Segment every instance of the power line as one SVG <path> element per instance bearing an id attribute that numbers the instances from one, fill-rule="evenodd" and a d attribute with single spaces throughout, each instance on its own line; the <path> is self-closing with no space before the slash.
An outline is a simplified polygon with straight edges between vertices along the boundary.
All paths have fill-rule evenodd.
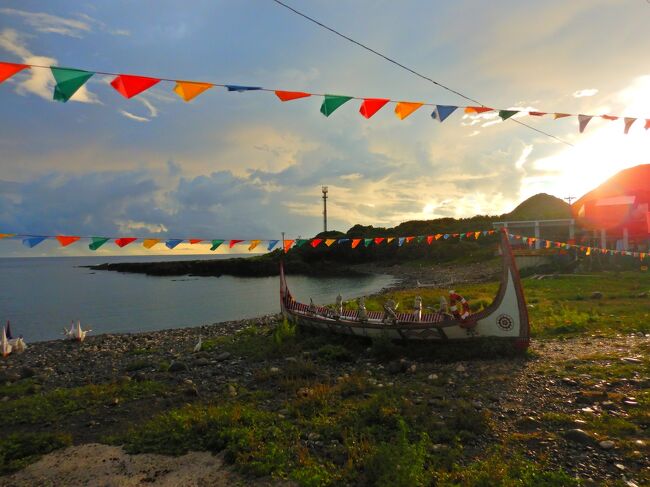
<path id="1" fill-rule="evenodd" d="M 405 70 L 454 94 L 481 106 L 487 106 L 480 102 L 429 77 L 413 69 L 346 35 L 333 28 L 328 26 L 279 0 L 272 0 L 272 1 L 313 23 L 350 42 L 351 42 L 364 49 Z M 564 140 L 554 135 L 539 129 L 523 122 L 510 118 L 512 121 L 544 135 L 559 141 L 569 146 L 574 146 L 569 142 Z"/>

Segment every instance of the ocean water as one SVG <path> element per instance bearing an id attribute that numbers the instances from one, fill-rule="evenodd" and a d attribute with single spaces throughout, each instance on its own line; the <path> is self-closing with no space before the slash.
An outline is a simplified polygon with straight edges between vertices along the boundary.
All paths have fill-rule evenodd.
<path id="1" fill-rule="evenodd" d="M 175 260 L 196 260 L 203 256 L 189 256 L 77 257 L 0 258 L 0 323 L 11 321 L 14 335 L 23 335 L 28 343 L 62 337 L 62 329 L 73 320 L 81 320 L 82 326 L 92 328 L 92 334 L 119 332 L 139 332 L 201 325 L 224 321 L 248 318 L 279 312 L 279 277 L 245 278 L 228 276 L 214 277 L 196 277 L 184 276 L 162 277 L 93 270 L 81 267 L 108 262 L 132 262 Z M 388 275 L 349 278 L 317 278 L 291 275 L 287 268 L 288 285 L 296 300 L 308 302 L 311 296 L 317 304 L 333 303 L 339 291 L 346 300 L 375 292 L 393 283 L 394 279 Z"/>

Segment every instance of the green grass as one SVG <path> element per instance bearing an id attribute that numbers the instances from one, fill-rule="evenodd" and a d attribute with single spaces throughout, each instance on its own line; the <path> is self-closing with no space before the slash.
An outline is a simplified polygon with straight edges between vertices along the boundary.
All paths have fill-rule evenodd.
<path id="1" fill-rule="evenodd" d="M 72 438 L 68 435 L 63 434 L 41 433 L 24 433 L 16 434 L 12 434 L 0 437 L 0 475 L 4 475 L 22 469 L 27 465 L 36 461 L 43 455 L 60 448 L 72 445 Z"/>
<path id="2" fill-rule="evenodd" d="M 23 424 L 35 424 L 59 421 L 70 415 L 82 413 L 92 413 L 95 409 L 116 399 L 122 402 L 150 397 L 163 391 L 166 387 L 160 383 L 149 381 L 135 383 L 90 385 L 67 389 L 58 389 L 45 393 L 15 398 L 11 400 L 0 403 L 0 426 Z"/>

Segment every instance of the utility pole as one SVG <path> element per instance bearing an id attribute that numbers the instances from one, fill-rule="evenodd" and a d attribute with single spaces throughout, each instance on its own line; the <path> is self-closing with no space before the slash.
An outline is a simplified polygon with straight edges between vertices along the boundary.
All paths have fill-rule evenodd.
<path id="1" fill-rule="evenodd" d="M 568 197 L 563 198 L 563 199 L 568 201 L 569 205 L 571 205 L 572 200 L 577 199 L 577 197 L 570 196 Z"/>
<path id="2" fill-rule="evenodd" d="M 327 232 L 327 205 L 328 191 L 328 187 L 326 186 L 322 186 L 323 202 L 323 214 L 324 228 L 324 232 Z"/>

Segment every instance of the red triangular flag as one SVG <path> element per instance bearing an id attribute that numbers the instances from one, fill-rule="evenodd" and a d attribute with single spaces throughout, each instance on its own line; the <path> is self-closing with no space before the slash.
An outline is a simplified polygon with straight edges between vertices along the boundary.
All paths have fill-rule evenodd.
<path id="1" fill-rule="evenodd" d="M 120 74 L 111 82 L 112 87 L 126 98 L 131 98 L 159 83 L 160 79 L 132 75 Z"/>
<path id="2" fill-rule="evenodd" d="M 533 116 L 543 116 L 547 114 L 547 112 L 540 112 L 532 111 L 527 113 L 530 115 Z"/>
<path id="3" fill-rule="evenodd" d="M 115 240 L 115 244 L 119 246 L 120 247 L 124 247 L 129 244 L 137 240 L 137 238 L 125 237 L 121 238 L 119 238 Z"/>
<path id="4" fill-rule="evenodd" d="M 430 235 L 431 236 L 427 236 L 426 241 L 427 239 L 427 244 L 431 244 L 434 238 L 434 236 Z"/>
<path id="5" fill-rule="evenodd" d="M 191 244 L 195 244 L 199 243 L 203 241 L 203 239 L 189 239 L 189 243 Z"/>
<path id="6" fill-rule="evenodd" d="M 625 128 L 624 129 L 624 133 L 627 134 L 628 134 L 629 130 L 634 122 L 637 120 L 636 118 L 626 117 L 624 119 Z"/>
<path id="7" fill-rule="evenodd" d="M 601 115 L 601 118 L 612 121 L 618 120 L 619 118 L 618 116 L 608 115 Z"/>
<path id="8" fill-rule="evenodd" d="M 233 248 L 236 244 L 245 241 L 243 240 L 230 240 L 229 244 L 229 248 Z"/>
<path id="9" fill-rule="evenodd" d="M 280 100 L 284 102 L 311 96 L 311 93 L 302 92 L 298 92 L 284 91 L 276 90 L 275 93 Z"/>
<path id="10" fill-rule="evenodd" d="M 374 239 L 374 243 L 378 245 L 379 244 L 385 239 L 383 237 L 379 237 Z"/>
<path id="11" fill-rule="evenodd" d="M 477 114 L 486 112 L 494 110 L 491 108 L 483 106 L 469 106 L 465 108 L 465 113 L 477 113 Z"/>
<path id="12" fill-rule="evenodd" d="M 388 99 L 364 99 L 360 107 L 360 111 L 361 115 L 368 119 L 371 117 L 386 104 L 391 100 Z"/>
<path id="13" fill-rule="evenodd" d="M 644 127 L 646 130 L 650 129 L 650 119 L 646 119 L 646 121 Z"/>
<path id="14" fill-rule="evenodd" d="M 62 247 L 65 247 L 75 242 L 81 238 L 78 236 L 64 236 L 58 235 L 60 236 L 56 236 L 56 238 L 59 242 Z"/>
<path id="15" fill-rule="evenodd" d="M 406 243 L 410 243 L 415 237 L 414 236 L 410 236 L 405 238 Z"/>
<path id="16" fill-rule="evenodd" d="M 22 64 L 0 62 L 0 83 L 3 82 L 24 69 L 28 68 L 29 66 Z"/>
<path id="17" fill-rule="evenodd" d="M 323 240 L 324 239 L 313 239 L 310 243 L 310 245 L 314 248 L 318 246 Z"/>

